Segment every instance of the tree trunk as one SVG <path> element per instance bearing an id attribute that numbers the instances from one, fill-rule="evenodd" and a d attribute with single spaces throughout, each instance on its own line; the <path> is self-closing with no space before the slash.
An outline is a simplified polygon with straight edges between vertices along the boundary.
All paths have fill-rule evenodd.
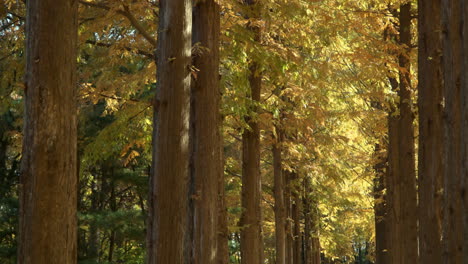
<path id="1" fill-rule="evenodd" d="M 399 263 L 400 249 L 400 233 L 399 229 L 400 209 L 400 183 L 398 178 L 399 172 L 399 153 L 398 142 L 400 135 L 398 127 L 398 118 L 395 114 L 397 110 L 395 106 L 392 105 L 388 116 L 388 144 L 387 148 L 388 158 L 388 168 L 385 179 L 386 193 L 386 217 L 387 215 L 386 222 L 387 252 L 387 263 Z M 395 79 L 390 78 L 390 82 L 393 90 L 397 90 L 397 83 Z"/>
<path id="2" fill-rule="evenodd" d="M 177 264 L 188 263 L 190 257 L 188 247 L 188 227 L 189 221 L 188 217 L 189 149 L 190 84 L 190 76 L 192 32 L 192 1 L 188 0 L 175 1 L 167 0 L 160 0 L 159 16 L 157 76 L 158 80 L 156 97 L 154 101 L 154 116 L 152 180 L 150 188 L 150 202 L 148 228 L 148 264 L 170 263 Z"/>
<path id="3" fill-rule="evenodd" d="M 399 40 L 404 51 L 399 55 L 400 77 L 399 87 L 400 107 L 400 113 L 399 124 L 400 134 L 399 143 L 400 153 L 399 157 L 400 161 L 400 171 L 399 175 L 400 179 L 401 200 L 400 205 L 401 210 L 400 217 L 401 227 L 400 231 L 401 235 L 401 256 L 400 263 L 405 264 L 405 263 L 412 264 L 417 263 L 418 259 L 417 208 L 416 174 L 415 165 L 414 129 L 413 125 L 414 117 L 412 110 L 412 91 L 410 77 L 411 22 L 411 2 L 400 6 L 400 25 Z"/>
<path id="4" fill-rule="evenodd" d="M 241 219 L 241 258 L 242 264 L 250 264 L 263 263 L 263 247 L 262 230 L 261 207 L 261 185 L 260 162 L 260 132 L 257 120 L 250 117 L 246 117 L 246 122 L 250 128 L 244 130 L 242 137 L 242 205 L 243 209 Z M 261 72 L 260 65 L 255 61 L 249 62 L 249 73 L 250 95 L 252 102 L 251 113 L 258 112 L 256 104 L 260 101 L 261 89 Z M 254 0 L 247 0 L 244 2 L 252 8 L 253 19 L 258 18 L 258 3 Z M 254 34 L 254 41 L 260 41 L 260 28 L 254 23 L 249 23 L 248 27 Z"/>
<path id="5" fill-rule="evenodd" d="M 227 217 L 227 210 L 225 200 L 225 184 L 224 177 L 219 177 L 218 188 L 219 192 L 218 199 L 218 236 L 217 249 L 218 247 L 217 257 L 218 259 L 217 264 L 224 264 L 229 263 L 229 249 L 228 247 L 229 235 Z M 222 159 L 222 160 L 224 164 L 224 159 Z M 222 149 L 222 146 L 219 147 Z"/>
<path id="6" fill-rule="evenodd" d="M 77 126 L 76 89 L 77 1 L 31 0 L 27 2 L 26 50 L 25 113 L 21 180 L 20 187 L 20 213 L 18 263 L 35 263 L 62 264 L 77 263 L 77 217 L 76 213 L 77 201 Z"/>
<path id="7" fill-rule="evenodd" d="M 285 229 L 286 237 L 286 264 L 293 264 L 293 232 L 292 209 L 292 198 L 291 184 L 292 172 L 284 170 L 286 171 L 283 171 L 285 186 L 284 196 L 286 216 L 286 225 Z"/>
<path id="8" fill-rule="evenodd" d="M 275 228 L 276 250 L 276 264 L 285 264 L 286 262 L 286 221 L 286 211 L 284 201 L 284 193 L 283 191 L 285 187 L 284 180 L 282 164 L 282 154 L 281 156 L 282 141 L 283 137 L 281 131 L 277 127 L 276 131 L 277 137 L 277 141 L 273 146 L 273 158 L 274 180 L 274 190 L 275 206 L 274 210 L 275 216 Z"/>
<path id="9" fill-rule="evenodd" d="M 385 187 L 385 169 L 386 159 L 380 155 L 381 149 L 380 144 L 376 144 L 375 149 L 376 156 L 377 162 L 374 168 L 375 172 L 374 185 L 374 200 L 375 228 L 375 239 L 376 263 L 381 264 L 386 264 L 387 256 L 388 255 L 387 248 L 386 225 L 386 197 L 384 193 Z"/>
<path id="10" fill-rule="evenodd" d="M 193 264 L 213 264 L 217 262 L 218 220 L 218 196 L 219 179 L 223 177 L 223 171 L 221 151 L 220 122 L 219 50 L 220 20 L 220 14 L 219 5 L 213 0 L 197 1 L 193 8 L 193 33 L 192 40 L 194 48 L 193 63 L 198 72 L 194 73 L 191 96 L 191 175 L 194 185 L 194 189 L 191 196 L 193 205 Z"/>
<path id="11" fill-rule="evenodd" d="M 441 193 L 443 189 L 442 182 L 442 176 L 444 171 L 443 152 L 443 95 L 441 69 L 440 11 L 441 7 L 440 0 L 427 1 L 418 0 L 419 18 L 419 50 L 418 59 L 419 70 L 419 96 L 418 100 L 419 112 L 419 153 L 418 164 L 419 216 L 419 243 L 420 251 L 419 264 L 442 263 L 441 238 L 441 209 L 442 198 Z"/>
<path id="12" fill-rule="evenodd" d="M 460 10 L 462 10 L 463 17 L 462 18 L 463 29 L 462 34 L 462 68 L 461 72 L 465 73 L 461 76 L 462 80 L 461 95 L 461 109 L 462 113 L 461 134 L 461 144 L 460 142 L 462 162 L 461 175 L 463 180 L 460 194 L 462 199 L 463 205 L 462 212 L 463 210 L 464 237 L 463 242 L 463 258 L 466 262 L 468 258 L 468 195 L 465 194 L 468 189 L 468 78 L 467 74 L 468 70 L 468 4 L 466 1 L 462 1 Z"/>
<path id="13" fill-rule="evenodd" d="M 304 183 L 303 205 L 304 217 L 304 224 L 305 222 L 304 231 L 304 254 L 305 264 L 321 264 L 320 253 L 319 233 L 318 228 L 318 214 L 316 206 L 313 197 L 313 192 L 309 178 L 305 176 Z"/>
<path id="14" fill-rule="evenodd" d="M 460 7 L 461 1 L 457 0 L 452 1 L 442 0 L 443 64 L 444 88 L 445 103 L 444 124 L 444 161 L 445 166 L 444 193 L 443 247 L 443 263 L 457 264 L 462 262 L 462 245 L 463 233 L 460 188 L 462 182 L 461 167 L 461 135 L 460 130 L 461 126 L 461 110 L 460 106 L 461 90 L 461 66 L 462 62 L 461 55 L 461 12 Z"/>
<path id="15" fill-rule="evenodd" d="M 292 251 L 293 261 L 294 264 L 300 264 L 301 262 L 301 243 L 300 218 L 301 204 L 299 191 L 298 191 L 296 187 L 296 183 L 298 180 L 298 176 L 296 172 L 293 173 L 294 177 L 294 187 L 292 193 L 293 200 L 292 209 L 292 220 L 294 224 L 293 235 L 293 247 Z"/>

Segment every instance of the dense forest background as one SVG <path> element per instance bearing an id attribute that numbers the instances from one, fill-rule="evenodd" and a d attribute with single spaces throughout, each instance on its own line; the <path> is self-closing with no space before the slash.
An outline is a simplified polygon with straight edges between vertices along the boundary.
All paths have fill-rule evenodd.
<path id="1" fill-rule="evenodd" d="M 203 153 L 170 167 L 198 166 L 216 169 L 222 165 L 220 177 L 214 176 L 211 208 L 217 208 L 219 217 L 215 232 L 218 245 L 226 243 L 226 260 L 230 263 L 312 264 L 327 263 L 418 263 L 418 236 L 420 261 L 428 256 L 436 264 L 442 252 L 424 254 L 426 248 L 444 248 L 445 256 L 465 240 L 459 237 L 441 247 L 440 234 L 465 230 L 457 224 L 464 216 L 460 211 L 464 200 L 458 195 L 467 163 L 462 141 L 466 119 L 466 79 L 459 76 L 466 75 L 466 35 L 440 38 L 441 26 L 448 26 L 446 32 L 466 31 L 466 4 L 461 0 L 444 9 L 440 1 L 427 1 L 427 5 L 407 0 L 265 0 L 251 1 L 229 0 L 193 2 L 194 31 L 188 70 L 193 83 L 203 82 L 215 85 L 214 91 L 191 100 L 192 105 L 208 105 L 204 98 L 215 98 L 208 111 L 198 113 L 192 124 L 207 141 L 221 142 L 216 155 L 210 158 Z M 156 210 L 165 210 L 152 205 L 161 190 L 150 180 L 153 173 L 164 176 L 164 168 L 153 168 L 153 126 L 158 120 L 153 114 L 167 102 L 158 100 L 158 81 L 171 82 L 161 76 L 176 76 L 164 64 L 181 63 L 177 56 L 160 59 L 179 46 L 170 41 L 172 24 L 161 20 L 160 2 L 178 18 L 175 2 L 154 0 L 121 1 L 79 0 L 77 25 L 76 56 L 77 141 L 75 174 L 77 178 L 77 263 L 144 263 L 151 251 L 150 239 Z M 28 91 L 26 63 L 35 63 L 34 58 L 27 60 L 26 34 L 35 26 L 26 27 L 26 1 L 2 0 L 0 8 L 0 263 L 16 263 L 19 250 L 20 180 L 22 158 L 31 145 L 25 144 L 25 97 Z M 445 134 L 438 130 L 439 140 L 429 141 L 434 127 L 443 127 L 443 112 L 450 117 Z M 198 23 L 216 33 L 209 44 L 195 29 Z M 201 194 L 192 190 L 186 199 L 197 208 Z M 257 154 L 258 168 L 248 171 L 246 156 L 255 159 Z M 196 16 L 206 6 L 214 6 L 214 15 Z M 250 247 L 261 261 L 247 262 Z M 464 27 L 457 31 L 449 18 L 458 19 Z M 422 70 L 419 77 L 429 88 L 418 88 L 418 72 Z M 216 66 L 196 61 L 207 56 Z M 449 75 L 457 80 L 454 90 L 450 90 Z M 219 123 L 202 125 L 209 118 L 219 118 Z M 447 263 L 461 263 L 462 252 Z M 260 196 L 249 196 L 248 186 L 259 192 Z M 441 109 L 460 97 L 453 108 Z M 439 55 L 444 52 L 451 56 L 440 62 Z M 73 108 L 73 102 L 64 100 L 65 107 Z M 425 117 L 432 126 L 426 130 Z M 424 236 L 433 233 L 435 240 Z M 176 207 L 167 209 L 168 216 Z"/>

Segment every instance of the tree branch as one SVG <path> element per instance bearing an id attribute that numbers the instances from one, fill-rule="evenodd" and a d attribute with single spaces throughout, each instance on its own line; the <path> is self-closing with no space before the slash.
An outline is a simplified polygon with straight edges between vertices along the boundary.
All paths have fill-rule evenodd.
<path id="1" fill-rule="evenodd" d="M 135 52 L 139 55 L 142 55 L 152 60 L 155 60 L 155 56 L 152 54 L 148 52 L 138 49 L 134 49 L 130 47 L 121 47 L 124 49 L 131 52 Z M 109 48 L 114 44 L 108 43 L 104 43 L 91 40 L 86 40 L 85 42 L 86 44 L 90 44 L 101 47 L 105 47 Z"/>
<path id="2" fill-rule="evenodd" d="M 129 7 L 126 5 L 124 5 L 124 10 L 120 9 L 116 11 L 117 13 L 122 15 L 126 17 L 134 28 L 151 44 L 155 47 L 157 46 L 157 42 L 156 39 L 151 36 L 143 27 L 130 11 Z M 111 9 L 109 6 L 102 4 L 90 2 L 87 2 L 83 0 L 79 0 L 79 3 L 86 6 L 98 8 L 103 9 L 108 11 Z"/>

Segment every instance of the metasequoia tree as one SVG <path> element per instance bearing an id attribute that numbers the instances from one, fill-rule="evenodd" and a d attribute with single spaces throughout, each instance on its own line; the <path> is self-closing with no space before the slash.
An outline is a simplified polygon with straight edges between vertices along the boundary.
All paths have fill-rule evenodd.
<path id="1" fill-rule="evenodd" d="M 461 84 L 462 75 L 466 75 L 466 72 L 462 72 L 462 35 L 463 15 L 461 7 L 463 1 L 456 0 L 452 1 L 443 0 L 441 4 L 442 8 L 442 58 L 443 63 L 442 67 L 444 83 L 443 92 L 445 109 L 444 114 L 443 160 L 444 164 L 444 204 L 442 244 L 443 252 L 443 263 L 447 263 L 454 264 L 463 263 L 463 232 L 464 228 L 462 218 L 462 204 L 463 192 L 461 188 L 463 177 L 461 169 L 463 160 L 467 159 L 461 155 L 462 145 L 461 115 L 462 117 L 461 105 L 462 101 Z"/>
<path id="2" fill-rule="evenodd" d="M 399 28 L 398 37 L 398 44 L 401 46 L 398 55 L 399 76 L 398 81 L 394 78 L 390 78 L 390 82 L 393 90 L 398 92 L 398 103 L 390 110 L 388 127 L 389 131 L 388 159 L 389 165 L 386 183 L 387 191 L 387 238 L 389 254 L 388 263 L 416 263 L 418 257 L 417 240 L 417 220 L 416 215 L 417 204 L 414 139 L 414 134 L 412 104 L 412 93 L 410 71 L 411 27 L 411 3 L 400 4 L 398 15 Z"/>
<path id="3" fill-rule="evenodd" d="M 262 238 L 261 201 L 261 185 L 260 162 L 260 131 L 258 122 L 255 117 L 250 116 L 246 116 L 246 122 L 249 126 L 244 131 L 242 135 L 242 205 L 243 209 L 241 219 L 241 258 L 242 264 L 248 264 L 263 263 L 263 243 Z M 262 77 L 259 63 L 256 61 L 249 61 L 249 77 L 248 77 L 250 88 L 249 94 L 251 101 L 250 114 L 254 115 L 257 111 L 258 106 L 256 104 L 260 101 Z M 246 0 L 245 2 L 249 10 L 250 20 L 248 27 L 252 32 L 254 36 L 254 41 L 260 42 L 260 27 L 257 22 L 259 11 L 259 4 L 254 0 Z"/>
<path id="4" fill-rule="evenodd" d="M 460 195 L 462 196 L 463 208 L 462 206 L 464 228 L 463 232 L 464 236 L 463 249 L 463 259 L 468 259 L 468 196 L 464 194 L 468 188 L 468 178 L 467 180 L 468 172 L 468 78 L 467 74 L 468 70 L 468 3 L 462 0 L 460 8 L 462 12 L 462 18 L 461 18 L 463 26 L 462 33 L 462 49 L 461 53 L 462 61 L 462 73 L 466 73 L 461 76 L 461 98 L 460 96 L 462 116 L 461 131 L 461 140 L 460 144 L 461 150 L 461 170 L 462 182 Z"/>
<path id="5" fill-rule="evenodd" d="M 303 199 L 304 228 L 304 248 L 303 254 L 304 256 L 304 264 L 320 264 L 321 259 L 320 252 L 319 227 L 319 217 L 316 200 L 313 196 L 313 191 L 309 177 L 306 176 L 303 181 L 304 188 Z"/>
<path id="6" fill-rule="evenodd" d="M 375 147 L 375 155 L 376 163 L 374 166 L 375 175 L 373 192 L 374 190 L 374 206 L 375 228 L 375 254 L 376 262 L 380 264 L 386 264 L 387 256 L 387 244 L 386 223 L 386 197 L 384 192 L 385 188 L 385 174 L 386 158 L 382 153 L 381 144 L 377 143 Z"/>
<path id="7" fill-rule="evenodd" d="M 441 237 L 442 183 L 442 177 L 444 170 L 443 152 L 444 146 L 442 140 L 444 133 L 443 128 L 443 97 L 441 63 L 441 43 L 440 34 L 441 4 L 440 0 L 427 1 L 421 0 L 418 3 L 419 24 L 418 59 L 419 85 L 418 93 L 419 121 L 419 149 L 418 166 L 419 216 L 419 263 L 442 263 Z"/>
<path id="8" fill-rule="evenodd" d="M 77 217 L 76 213 L 77 193 L 77 160 L 76 137 L 77 133 L 76 120 L 76 58 L 77 36 L 77 1 L 32 0 L 27 2 L 27 25 L 25 95 L 25 115 L 20 193 L 20 228 L 18 258 L 18 263 L 54 263 L 68 264 L 77 262 Z"/>
<path id="9" fill-rule="evenodd" d="M 219 5 L 213 0 L 206 1 L 198 1 L 193 7 L 193 73 L 191 97 L 191 151 L 190 155 L 191 161 L 190 171 L 193 187 L 190 198 L 193 205 L 193 263 L 208 264 L 220 263 L 227 260 L 227 237 L 221 238 L 217 246 L 219 226 L 218 219 L 218 205 L 219 188 L 225 188 L 217 182 L 223 177 L 223 171 L 221 151 L 220 122 L 220 109 L 219 56 L 220 14 Z M 226 220 L 220 219 L 219 224 L 223 224 Z M 221 251 L 223 256 L 216 257 Z"/>
<path id="10" fill-rule="evenodd" d="M 148 263 L 171 263 L 178 264 L 187 263 L 190 257 L 189 238 L 189 194 L 188 190 L 189 180 L 189 131 L 191 75 L 190 77 L 192 33 L 192 1 L 188 0 L 177 1 L 167 0 L 161 0 L 159 8 L 158 52 L 157 65 L 157 89 L 154 104 L 154 115 L 152 179 L 150 185 L 150 202 L 148 228 Z"/>
<path id="11" fill-rule="evenodd" d="M 402 50 L 399 56 L 399 125 L 400 137 L 398 138 L 399 156 L 399 169 L 398 178 L 400 186 L 400 211 L 401 209 L 400 218 L 396 220 L 400 222 L 400 231 L 401 254 L 400 259 L 397 263 L 416 263 L 418 258 L 417 231 L 417 201 L 416 182 L 415 159 L 414 132 L 413 119 L 414 121 L 414 115 L 412 111 L 412 93 L 410 70 L 411 28 L 411 3 L 409 2 L 400 6 L 399 19 L 399 42 Z"/>
<path id="12" fill-rule="evenodd" d="M 285 186 L 285 182 L 282 163 L 282 153 L 283 133 L 278 124 L 275 128 L 276 132 L 276 141 L 272 147 L 273 157 L 274 185 L 274 197 L 275 203 L 274 207 L 275 219 L 275 240 L 276 244 L 275 248 L 276 256 L 276 264 L 286 264 L 286 213 L 284 191 Z"/>

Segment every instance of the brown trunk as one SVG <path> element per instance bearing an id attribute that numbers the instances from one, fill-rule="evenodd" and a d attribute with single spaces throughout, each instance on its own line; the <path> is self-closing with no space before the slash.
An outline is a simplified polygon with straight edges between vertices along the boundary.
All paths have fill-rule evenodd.
<path id="1" fill-rule="evenodd" d="M 417 199 L 416 182 L 415 159 L 414 132 L 413 122 L 414 118 L 412 110 L 412 91 L 410 78 L 410 64 L 411 30 L 411 2 L 400 6 L 400 25 L 399 40 L 401 45 L 403 45 L 403 52 L 399 55 L 400 77 L 399 95 L 400 99 L 400 113 L 399 124 L 400 134 L 399 143 L 400 153 L 399 157 L 400 161 L 400 171 L 399 175 L 400 179 L 401 200 L 400 205 L 401 211 L 400 215 L 401 253 L 400 264 L 412 264 L 417 263 L 418 259 L 417 210 Z"/>
<path id="2" fill-rule="evenodd" d="M 468 77 L 466 73 L 468 72 L 468 3 L 465 1 L 461 1 L 461 8 L 463 16 L 462 19 L 463 28 L 462 35 L 462 72 L 466 74 L 462 74 L 461 101 L 462 120 L 461 127 L 461 144 L 460 142 L 462 162 L 461 175 L 463 180 L 462 184 L 462 188 L 460 193 L 463 204 L 463 222 L 464 226 L 463 251 L 463 259 L 468 261 L 468 195 L 465 193 L 468 189 Z"/>
<path id="3" fill-rule="evenodd" d="M 283 171 L 285 186 L 284 196 L 286 216 L 286 224 L 285 228 L 286 238 L 286 264 L 293 264 L 293 232 L 292 209 L 292 201 L 291 197 L 292 195 L 291 188 L 291 184 L 292 172 L 288 171 Z"/>
<path id="4" fill-rule="evenodd" d="M 18 263 L 24 264 L 29 263 L 68 264 L 77 262 L 77 218 L 76 214 L 77 200 L 77 136 L 76 79 L 77 15 L 77 1 L 31 0 L 27 2 L 26 52 L 25 101 L 25 111 L 22 165 L 20 188 L 20 213 Z"/>
<path id="5" fill-rule="evenodd" d="M 462 181 L 461 168 L 461 135 L 460 131 L 461 117 L 460 105 L 461 91 L 461 34 L 461 21 L 460 0 L 454 0 L 452 1 L 442 0 L 443 64 L 444 88 L 445 103 L 444 124 L 445 133 L 444 160 L 445 168 L 444 191 L 444 209 L 443 232 L 443 263 L 452 264 L 462 263 L 462 239 L 463 234 L 460 189 Z"/>
<path id="6" fill-rule="evenodd" d="M 283 137 L 281 131 L 277 127 L 276 131 L 277 137 L 277 142 L 273 146 L 273 158 L 274 180 L 274 190 L 275 206 L 274 210 L 275 216 L 275 228 L 276 250 L 276 264 L 286 264 L 286 235 L 285 231 L 286 223 L 286 211 L 284 201 L 284 190 L 285 186 L 282 165 L 282 158 L 281 154 L 282 140 Z"/>
<path id="7" fill-rule="evenodd" d="M 217 259 L 218 223 L 218 195 L 219 179 L 223 177 L 221 153 L 220 120 L 219 59 L 220 13 L 218 4 L 213 0 L 197 1 L 193 9 L 193 34 L 192 38 L 194 47 L 193 64 L 197 71 L 193 73 L 193 80 L 191 96 L 191 176 L 194 186 L 191 196 L 193 207 L 193 264 L 215 264 Z"/>
<path id="8" fill-rule="evenodd" d="M 386 222 L 387 252 L 387 263 L 399 263 L 400 249 L 400 234 L 399 230 L 400 208 L 400 183 L 398 178 L 399 172 L 399 153 L 398 142 L 400 135 L 398 127 L 398 118 L 395 114 L 397 110 L 395 106 L 392 106 L 388 116 L 388 136 L 389 140 L 387 148 L 388 158 L 388 168 L 385 179 L 386 193 L 386 217 L 387 215 Z M 393 90 L 397 90 L 396 80 L 390 78 L 390 82 Z"/>
<path id="9" fill-rule="evenodd" d="M 177 264 L 188 263 L 189 254 L 188 245 L 188 217 L 189 149 L 190 84 L 190 80 L 192 15 L 192 1 L 188 0 L 175 1 L 167 0 L 161 0 L 159 12 L 158 49 L 158 70 L 157 74 L 158 82 L 156 97 L 154 103 L 154 115 L 152 180 L 150 188 L 150 202 L 148 226 L 148 264 L 167 263 Z"/>
<path id="10" fill-rule="evenodd" d="M 224 151 L 223 136 L 221 128 L 218 130 L 220 143 L 219 146 L 219 151 L 221 162 L 221 174 L 218 180 L 218 219 L 217 254 L 217 264 L 225 264 L 229 263 L 229 251 L 228 242 L 229 242 L 228 219 L 227 210 L 225 198 L 225 191 L 224 168 L 225 161 L 224 156 Z M 221 115 L 219 123 L 222 127 L 222 120 Z"/>
<path id="11" fill-rule="evenodd" d="M 318 214 L 315 202 L 313 198 L 313 193 L 310 181 L 310 179 L 306 177 L 304 180 L 303 208 L 304 214 L 304 264 L 321 264 L 320 254 L 320 250 L 318 222 Z"/>
<path id="12" fill-rule="evenodd" d="M 218 221 L 217 254 L 217 264 L 224 264 L 229 263 L 229 250 L 228 245 L 229 237 L 227 217 L 227 210 L 225 200 L 225 184 L 224 177 L 219 177 L 218 188 L 219 192 L 218 199 Z M 220 149 L 222 150 L 222 145 Z"/>
<path id="13" fill-rule="evenodd" d="M 441 69 L 440 12 L 441 6 L 440 0 L 427 1 L 418 0 L 419 18 L 419 50 L 418 59 L 419 70 L 419 96 L 418 100 L 419 112 L 419 153 L 418 168 L 419 212 L 419 243 L 420 251 L 419 264 L 442 263 L 441 239 L 441 227 L 442 177 L 444 171 L 443 154 L 443 104 L 443 95 Z"/>
<path id="14" fill-rule="evenodd" d="M 244 130 L 242 137 L 242 205 L 243 209 L 241 219 L 241 258 L 242 264 L 250 264 L 263 263 L 263 247 L 262 230 L 261 207 L 261 185 L 260 162 L 260 132 L 258 122 L 254 118 L 246 117 L 246 122 L 250 128 Z M 260 101 L 261 89 L 261 73 L 260 65 L 255 61 L 251 61 L 249 67 L 249 77 L 251 104 L 250 111 L 253 115 L 258 111 L 256 105 Z M 246 4 L 252 9 L 253 19 L 258 18 L 258 3 L 254 0 L 245 0 Z M 260 41 L 260 29 L 256 23 L 249 23 L 248 27 L 254 34 L 254 41 Z"/>
<path id="15" fill-rule="evenodd" d="M 375 149 L 376 156 L 377 162 L 374 168 L 375 172 L 374 185 L 374 203 L 375 225 L 375 243 L 376 259 L 376 263 L 381 264 L 386 264 L 387 256 L 387 248 L 386 225 L 386 196 L 384 195 L 385 183 L 385 166 L 386 162 L 385 157 L 381 157 L 381 149 L 380 144 L 376 144 Z"/>
<path id="16" fill-rule="evenodd" d="M 293 261 L 294 264 L 300 264 L 301 262 L 301 243 L 300 218 L 301 204 L 299 192 L 296 187 L 297 187 L 296 182 L 298 181 L 298 177 L 297 173 L 294 173 L 294 187 L 292 193 L 293 202 L 292 207 L 292 220 L 294 225 L 293 234 L 293 247 L 292 251 Z"/>

